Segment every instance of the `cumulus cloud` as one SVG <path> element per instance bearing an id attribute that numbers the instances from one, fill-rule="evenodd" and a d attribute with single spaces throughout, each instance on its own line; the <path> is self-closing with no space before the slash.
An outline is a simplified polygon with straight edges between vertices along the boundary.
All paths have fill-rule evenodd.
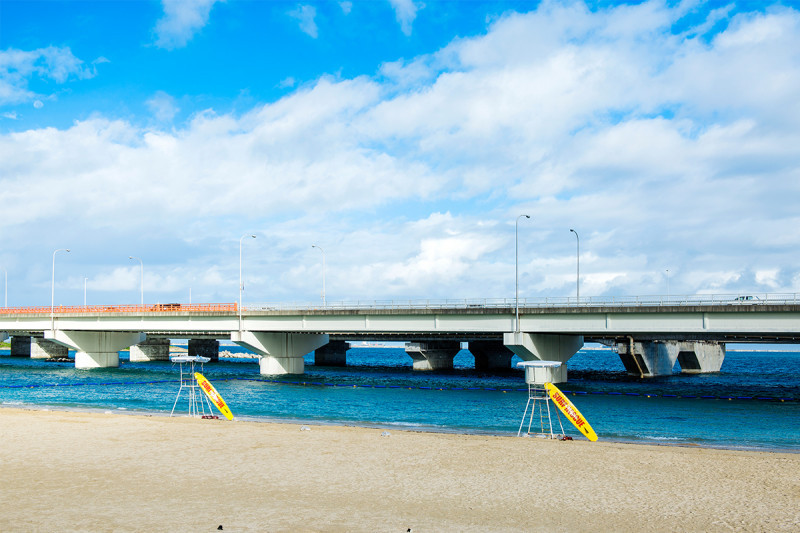
<path id="1" fill-rule="evenodd" d="M 58 231 L 169 236 L 197 248 L 196 271 L 173 275 L 174 264 L 154 272 L 169 288 L 213 270 L 224 280 L 235 279 L 238 235 L 255 230 L 261 236 L 248 247 L 248 301 L 277 301 L 318 295 L 318 256 L 308 251 L 314 241 L 327 250 L 329 300 L 366 298 L 514 296 L 514 219 L 523 212 L 534 217 L 519 228 L 520 293 L 522 297 L 574 295 L 575 229 L 581 234 L 582 297 L 610 294 L 664 294 L 668 268 L 672 294 L 747 290 L 800 291 L 794 251 L 800 246 L 795 201 L 800 195 L 800 103 L 800 12 L 778 6 L 763 13 L 708 16 L 725 27 L 709 38 L 706 19 L 678 34 L 672 29 L 685 12 L 657 2 L 590 11 L 582 4 L 543 3 L 535 12 L 507 15 L 492 23 L 485 35 L 460 39 L 433 54 L 385 67 L 380 76 L 345 79 L 326 77 L 242 114 L 198 113 L 181 128 L 145 128 L 96 116 L 63 130 L 41 129 L 0 136 L 6 215 L 0 222 L 5 234 L 31 241 L 33 228 L 58 226 Z"/>
<path id="2" fill-rule="evenodd" d="M 163 16 L 157 21 L 154 31 L 156 39 L 156 46 L 167 49 L 183 48 L 208 22 L 211 10 L 215 3 L 222 0 L 162 0 Z"/>

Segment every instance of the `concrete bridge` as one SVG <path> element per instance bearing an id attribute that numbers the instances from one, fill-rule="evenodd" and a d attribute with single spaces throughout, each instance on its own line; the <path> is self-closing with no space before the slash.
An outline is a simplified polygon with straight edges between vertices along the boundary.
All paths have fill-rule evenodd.
<path id="1" fill-rule="evenodd" d="M 119 365 L 118 351 L 130 347 L 131 361 L 168 359 L 170 339 L 189 339 L 189 353 L 217 357 L 220 340 L 229 340 L 258 354 L 261 374 L 303 373 L 305 354 L 315 351 L 315 364 L 345 365 L 348 340 L 404 341 L 415 370 L 450 369 L 462 342 L 467 342 L 479 369 L 508 368 L 514 353 L 524 360 L 544 360 L 566 362 L 588 341 L 614 346 L 628 373 L 642 377 L 670 374 L 677 360 L 685 373 L 718 372 L 724 359 L 726 342 L 800 343 L 800 294 L 741 296 L 635 297 L 617 298 L 520 300 L 518 309 L 514 299 L 349 303 L 321 305 L 252 305 L 241 309 L 235 304 L 184 304 L 10 308 L 0 309 L 0 338 L 11 337 L 11 356 L 63 357 L 73 348 L 76 368 L 114 367 Z M 566 364 L 551 377 L 553 382 L 566 382 Z"/>

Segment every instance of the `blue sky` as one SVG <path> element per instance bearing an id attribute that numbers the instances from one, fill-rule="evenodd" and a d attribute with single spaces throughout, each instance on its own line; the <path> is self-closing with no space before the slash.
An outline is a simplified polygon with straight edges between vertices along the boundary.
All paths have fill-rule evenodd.
<path id="1" fill-rule="evenodd" d="M 666 294 L 720 294 L 800 292 L 798 201 L 800 193 L 800 5 L 796 2 L 647 1 L 423 2 L 404 0 L 358 2 L 180 1 L 0 1 L 0 6 L 0 181 L 5 215 L 0 220 L 0 267 L 8 272 L 9 305 L 49 305 L 53 250 L 71 248 L 57 255 L 56 303 L 68 304 L 91 303 L 136 303 L 139 294 L 139 256 L 143 263 L 146 302 L 221 301 L 237 299 L 240 236 L 256 233 L 244 242 L 245 302 L 311 302 L 321 295 L 321 247 L 325 250 L 327 300 L 514 297 L 514 223 L 520 213 L 533 216 L 520 222 L 520 295 L 533 298 L 575 296 L 576 228 L 581 240 L 581 296 Z"/>

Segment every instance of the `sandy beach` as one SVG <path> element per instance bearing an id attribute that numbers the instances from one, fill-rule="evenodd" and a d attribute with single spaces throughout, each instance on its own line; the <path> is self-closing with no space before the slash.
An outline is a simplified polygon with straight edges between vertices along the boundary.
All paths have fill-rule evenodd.
<path id="1" fill-rule="evenodd" d="M 115 414 L 0 409 L 0 531 L 217 531 L 220 524 L 224 531 L 558 531 L 800 531 L 800 455 L 581 441 L 563 442 L 540 439 L 423 433 L 392 430 L 384 437 L 381 429 L 311 425 L 303 432 L 300 425 Z"/>

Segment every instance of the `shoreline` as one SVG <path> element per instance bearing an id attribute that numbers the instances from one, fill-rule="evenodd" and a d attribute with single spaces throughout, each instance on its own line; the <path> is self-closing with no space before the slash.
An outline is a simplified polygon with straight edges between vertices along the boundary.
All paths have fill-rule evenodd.
<path id="1" fill-rule="evenodd" d="M 443 426 L 439 427 L 399 423 L 380 423 L 333 420 L 325 420 L 242 415 L 233 417 L 235 422 L 297 426 L 306 425 L 325 427 L 353 428 L 409 432 L 424 434 L 463 435 L 468 436 L 542 440 L 552 440 L 545 437 L 523 435 L 519 436 L 512 431 L 505 433 L 472 429 L 459 429 Z M 599 442 L 636 446 L 645 446 L 668 447 L 727 451 L 800 455 L 800 449 L 726 445 L 720 444 L 704 444 L 678 440 L 673 441 L 651 440 L 616 439 L 600 435 Z M 45 407 L 35 404 L 0 403 L 0 413 L 5 409 L 36 412 L 38 411 L 150 417 L 171 418 L 193 418 L 182 411 L 173 417 L 169 411 L 149 410 L 132 410 L 125 408 L 106 408 L 49 406 Z M 573 440 L 584 441 L 583 436 L 573 435 Z M 215 415 L 222 416 L 216 411 L 212 411 Z"/>
<path id="2" fill-rule="evenodd" d="M 295 425 L 158 416 L 9 409 L 0 409 L 0 476 L 14 482 L 0 493 L 0 530 L 213 531 L 221 524 L 225 531 L 541 531 L 565 530 L 582 531 L 794 531 L 800 524 L 800 455 L 790 454 L 598 442 L 510 438 L 306 424 L 306 432 Z"/>

